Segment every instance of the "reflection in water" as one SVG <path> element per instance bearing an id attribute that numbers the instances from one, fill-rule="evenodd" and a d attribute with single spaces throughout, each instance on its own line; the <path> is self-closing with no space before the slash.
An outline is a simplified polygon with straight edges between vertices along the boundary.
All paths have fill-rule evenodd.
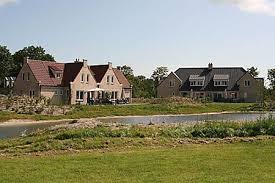
<path id="1" fill-rule="evenodd" d="M 103 122 L 111 122 L 133 124 L 165 123 L 169 124 L 170 123 L 187 123 L 191 122 L 214 121 L 255 121 L 261 118 L 267 118 L 270 116 L 275 116 L 275 113 L 232 113 L 230 114 L 214 114 L 192 115 L 182 115 L 160 116 L 143 116 L 137 117 L 139 116 L 127 117 L 119 117 L 97 118 L 97 119 Z M 58 122 L 52 123 L 34 123 L 30 124 L 10 125 L 0 126 L 0 139 L 2 138 L 17 137 L 28 134 L 35 131 L 39 129 L 43 129 L 60 124 L 64 123 L 66 122 Z"/>

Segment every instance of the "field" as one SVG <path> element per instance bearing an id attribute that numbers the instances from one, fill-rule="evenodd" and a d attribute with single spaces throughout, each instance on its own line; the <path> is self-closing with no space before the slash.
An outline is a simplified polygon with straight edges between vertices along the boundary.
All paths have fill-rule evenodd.
<path id="1" fill-rule="evenodd" d="M 237 111 L 245 111 L 250 110 L 253 104 L 239 103 L 200 103 L 190 104 L 165 103 L 161 104 L 148 104 L 126 105 L 121 105 L 115 106 L 111 105 L 97 106 L 77 106 L 74 110 L 70 112 L 65 115 L 58 116 L 36 115 L 18 114 L 11 112 L 0 112 L 0 122 L 7 121 L 11 119 L 20 119 L 43 120 L 68 119 L 91 118 L 97 117 L 112 116 L 120 116 L 143 115 L 148 115 L 183 114 L 206 113 L 212 112 Z"/>
<path id="2" fill-rule="evenodd" d="M 153 149 L 143 148 L 122 151 L 118 150 L 109 152 L 86 152 L 74 154 L 52 155 L 45 155 L 41 157 L 31 156 L 0 158 L 0 182 L 4 183 L 7 182 L 69 182 L 167 182 L 196 182 L 200 183 L 205 182 L 229 183 L 236 182 L 243 182 L 252 183 L 250 182 L 264 183 L 275 182 L 275 153 L 274 148 L 275 142 L 266 140 L 260 142 L 224 144 L 208 144 L 200 145 L 192 144 L 174 148 L 157 147 Z"/>

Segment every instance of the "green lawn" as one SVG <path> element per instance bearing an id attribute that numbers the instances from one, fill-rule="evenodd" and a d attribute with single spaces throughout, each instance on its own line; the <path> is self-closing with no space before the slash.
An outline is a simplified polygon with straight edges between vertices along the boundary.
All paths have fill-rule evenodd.
<path id="1" fill-rule="evenodd" d="M 249 109 L 254 104 L 238 103 L 210 103 L 202 104 L 204 103 L 198 104 L 175 104 L 151 104 L 129 105 L 121 105 L 115 106 L 111 105 L 99 106 L 79 106 L 74 110 L 65 115 L 61 116 L 56 116 L 34 115 L 26 115 L 18 114 L 10 112 L 0 112 L 0 121 L 6 121 L 10 119 L 27 119 L 40 120 L 63 119 L 71 119 L 88 118 L 110 116 L 116 116 L 139 115 L 157 115 L 164 114 L 162 115 L 169 114 L 184 114 L 205 113 L 212 112 L 235 111 L 241 111 Z"/>
<path id="2" fill-rule="evenodd" d="M 97 152 L 60 155 L 51 155 L 39 157 L 31 156 L 9 157 L 0 157 L 0 183 L 21 182 L 19 183 L 39 182 L 102 182 L 106 183 L 111 182 L 190 182 L 196 182 L 200 183 L 205 182 L 229 183 L 236 182 L 245 182 L 249 183 L 254 182 L 261 183 L 275 182 L 275 156 L 274 141 L 267 140 L 258 142 L 248 143 L 218 144 L 198 145 L 190 144 L 175 148 L 160 147 L 150 148 L 143 147 L 136 150 L 132 149 L 122 151 L 118 150 L 103 153 Z"/>

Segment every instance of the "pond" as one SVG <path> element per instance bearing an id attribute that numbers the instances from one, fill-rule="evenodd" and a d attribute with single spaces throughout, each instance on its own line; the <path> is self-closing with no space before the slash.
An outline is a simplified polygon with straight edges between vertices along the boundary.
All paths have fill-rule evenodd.
<path id="1" fill-rule="evenodd" d="M 223 122 L 232 121 L 256 121 L 257 119 L 264 118 L 271 116 L 275 117 L 275 113 L 223 113 L 219 114 L 212 114 L 190 115 L 167 115 L 145 116 L 137 116 L 115 117 L 106 117 L 96 118 L 100 121 L 105 122 L 109 122 L 113 123 L 115 122 L 120 123 L 135 124 L 164 123 L 168 124 L 171 123 L 190 123 L 208 121 L 225 121 Z M 39 129 L 43 129 L 60 124 L 66 123 L 66 121 L 60 121 L 56 122 L 45 123 L 41 122 L 33 123 L 11 124 L 0 124 L 0 139 L 14 137 L 18 137 L 22 135 L 31 133 Z"/>

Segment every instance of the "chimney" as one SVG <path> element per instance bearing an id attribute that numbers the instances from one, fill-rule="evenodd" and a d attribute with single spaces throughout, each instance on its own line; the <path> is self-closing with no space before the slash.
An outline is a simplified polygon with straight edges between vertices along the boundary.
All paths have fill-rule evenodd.
<path id="1" fill-rule="evenodd" d="M 88 66 L 87 62 L 89 61 L 87 59 L 83 59 L 83 66 L 86 67 Z"/>
<path id="2" fill-rule="evenodd" d="M 213 63 L 209 63 L 208 65 L 208 69 L 211 70 L 213 69 Z"/>
<path id="3" fill-rule="evenodd" d="M 24 61 L 23 64 L 27 64 L 29 59 L 29 57 L 24 57 Z"/>
<path id="4" fill-rule="evenodd" d="M 112 69 L 112 62 L 108 62 L 109 69 Z"/>

